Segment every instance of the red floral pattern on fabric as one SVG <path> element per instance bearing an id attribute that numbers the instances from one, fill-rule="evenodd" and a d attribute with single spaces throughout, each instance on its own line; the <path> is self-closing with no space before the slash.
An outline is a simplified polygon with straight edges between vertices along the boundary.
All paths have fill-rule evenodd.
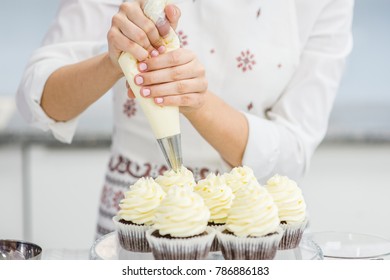
<path id="1" fill-rule="evenodd" d="M 104 185 L 104 187 L 101 194 L 101 204 L 105 205 L 109 205 L 110 195 L 110 190 L 107 185 Z"/>
<path id="2" fill-rule="evenodd" d="M 252 102 L 249 104 L 248 103 L 247 109 L 249 113 L 253 108 L 254 107 Z"/>
<path id="3" fill-rule="evenodd" d="M 111 158 L 108 169 L 113 172 L 117 172 L 121 174 L 127 174 L 134 178 L 149 177 L 150 177 L 152 166 L 150 163 L 146 163 L 142 166 L 122 156 L 118 156 L 117 158 Z"/>
<path id="4" fill-rule="evenodd" d="M 123 112 L 126 116 L 130 118 L 135 115 L 137 111 L 136 104 L 135 100 L 133 99 L 127 99 L 123 106 Z"/>
<path id="5" fill-rule="evenodd" d="M 144 177 L 152 177 L 154 178 L 168 170 L 168 165 L 158 165 L 148 162 L 141 164 L 131 160 L 121 155 L 117 156 L 111 157 L 108 167 L 109 170 L 114 173 L 118 173 L 121 175 L 126 175 L 131 177 L 132 181 Z M 187 167 L 192 173 L 193 171 L 194 176 L 197 181 L 205 178 L 211 171 L 208 167 L 194 167 L 196 168 Z M 215 169 L 214 173 L 219 174 L 220 172 Z M 119 182 L 114 184 L 119 185 Z"/>
<path id="6" fill-rule="evenodd" d="M 236 58 L 238 63 L 237 67 L 242 69 L 241 70 L 244 72 L 246 72 L 248 70 L 253 70 L 253 66 L 257 63 L 256 62 L 254 58 L 254 54 L 253 54 L 248 50 L 246 51 L 242 51 L 240 56 Z"/>
<path id="7" fill-rule="evenodd" d="M 179 31 L 178 31 L 177 35 L 178 35 L 180 42 L 180 47 L 182 48 L 188 45 L 188 40 L 187 42 L 188 36 L 181 30 Z"/>
<path id="8" fill-rule="evenodd" d="M 119 205 L 120 201 L 124 198 L 124 194 L 123 191 L 115 191 L 110 187 L 106 185 L 105 185 L 102 191 L 101 198 L 101 204 L 110 209 L 111 208 L 115 209 L 115 211 L 119 211 Z"/>
<path id="9" fill-rule="evenodd" d="M 119 204 L 121 200 L 125 197 L 123 192 L 122 191 L 119 191 L 115 192 L 112 198 L 112 207 L 114 207 L 118 212 L 120 209 Z"/>
<path id="10" fill-rule="evenodd" d="M 112 208 L 116 211 L 118 211 L 120 210 L 119 205 L 120 201 L 124 198 L 124 192 L 122 191 L 115 191 L 110 187 L 106 185 L 105 185 L 102 192 L 101 197 L 101 204 L 105 206 L 105 207 L 109 209 Z"/>
<path id="11" fill-rule="evenodd" d="M 256 15 L 256 18 L 259 18 L 261 15 L 261 8 L 259 8 Z"/>

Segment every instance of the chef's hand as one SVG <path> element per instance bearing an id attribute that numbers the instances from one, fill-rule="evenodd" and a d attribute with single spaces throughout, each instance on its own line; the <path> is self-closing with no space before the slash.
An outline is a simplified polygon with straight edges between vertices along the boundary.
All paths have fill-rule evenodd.
<path id="1" fill-rule="evenodd" d="M 171 26 L 175 29 L 180 17 L 180 9 L 173 5 L 169 5 L 165 8 L 166 20 L 161 22 L 157 26 L 149 19 L 144 15 L 143 8 L 146 0 L 137 0 L 130 3 L 126 2 L 120 5 L 119 12 L 112 17 L 112 25 L 107 35 L 109 54 L 109 56 L 114 65 L 116 65 L 120 72 L 120 67 L 118 61 L 119 56 L 123 52 L 127 52 L 131 54 L 139 61 L 144 61 L 150 55 L 153 57 L 165 52 L 161 38 L 167 35 Z"/>
<path id="2" fill-rule="evenodd" d="M 190 50 L 181 48 L 171 52 L 165 53 L 142 62 L 138 66 L 141 73 L 135 77 L 134 82 L 141 87 L 140 94 L 146 98 L 153 98 L 155 103 L 161 106 L 179 106 L 182 113 L 190 112 L 202 107 L 205 101 L 208 84 L 205 74 L 205 69 L 194 53 Z M 133 97 L 132 92 L 129 92 L 129 97 Z"/>

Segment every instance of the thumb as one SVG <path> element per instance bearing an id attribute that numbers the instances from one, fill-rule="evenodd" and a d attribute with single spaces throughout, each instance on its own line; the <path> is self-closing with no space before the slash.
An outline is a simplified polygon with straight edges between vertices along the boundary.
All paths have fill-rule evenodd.
<path id="1" fill-rule="evenodd" d="M 181 12 L 179 8 L 177 6 L 173 5 L 167 5 L 165 9 L 166 16 L 169 22 L 171 27 L 174 29 L 176 29 L 179 20 L 181 16 Z"/>
<path id="2" fill-rule="evenodd" d="M 171 28 L 176 29 L 181 13 L 180 9 L 177 6 L 173 5 L 167 5 L 165 8 L 166 18 L 164 19 L 159 19 L 157 23 L 156 22 L 156 26 L 161 36 L 164 37 L 169 34 L 170 26 Z"/>

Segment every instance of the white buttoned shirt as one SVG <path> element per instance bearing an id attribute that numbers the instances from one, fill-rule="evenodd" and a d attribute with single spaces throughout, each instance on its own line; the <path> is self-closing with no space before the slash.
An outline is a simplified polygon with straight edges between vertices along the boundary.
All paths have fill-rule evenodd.
<path id="1" fill-rule="evenodd" d="M 205 67 L 210 90 L 246 116 L 249 126 L 249 136 L 242 163 L 252 168 L 257 178 L 263 182 L 276 172 L 299 180 L 308 168 L 311 156 L 325 135 L 329 116 L 338 88 L 347 56 L 352 48 L 351 28 L 353 0 L 241 0 L 181 0 L 176 3 L 183 13 L 176 31 L 181 39 L 182 47 L 193 50 Z M 106 36 L 111 24 L 111 18 L 117 12 L 122 0 L 62 0 L 56 20 L 50 27 L 41 47 L 33 53 L 24 73 L 17 95 L 18 108 L 28 122 L 44 130 L 50 130 L 58 140 L 69 143 L 76 132 L 77 123 L 81 116 L 66 122 L 57 122 L 46 115 L 40 105 L 43 88 L 49 76 L 60 67 L 87 59 L 107 50 Z M 114 112 L 114 132 L 112 136 L 112 156 L 108 170 L 112 181 L 131 182 L 142 176 L 156 176 L 167 168 L 142 110 L 136 101 L 128 98 L 124 80 L 122 78 L 112 89 Z M 230 168 L 211 145 L 201 137 L 186 118 L 181 117 L 182 145 L 184 164 L 193 170 L 197 178 L 203 177 L 209 172 L 225 172 Z"/>

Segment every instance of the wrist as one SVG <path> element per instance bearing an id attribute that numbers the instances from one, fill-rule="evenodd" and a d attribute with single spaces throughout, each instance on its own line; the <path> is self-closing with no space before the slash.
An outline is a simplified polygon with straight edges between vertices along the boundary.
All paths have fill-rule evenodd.
<path id="1" fill-rule="evenodd" d="M 106 53 L 103 58 L 104 62 L 104 66 L 110 74 L 114 76 L 116 80 L 118 80 L 124 76 L 124 75 L 120 67 L 118 62 L 113 61 L 109 55 L 109 53 Z"/>

